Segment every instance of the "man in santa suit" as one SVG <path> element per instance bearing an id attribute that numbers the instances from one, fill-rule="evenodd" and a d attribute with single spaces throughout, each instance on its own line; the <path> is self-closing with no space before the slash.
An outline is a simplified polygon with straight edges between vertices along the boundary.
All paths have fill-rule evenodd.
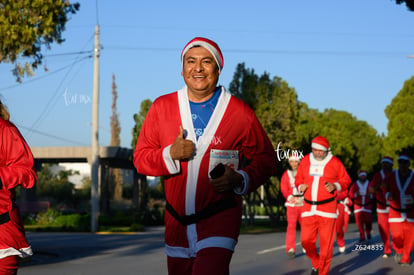
<path id="1" fill-rule="evenodd" d="M 372 212 L 374 200 L 374 195 L 371 191 L 373 186 L 367 178 L 367 171 L 360 171 L 358 174 L 358 180 L 353 183 L 349 191 L 349 196 L 353 202 L 354 206 L 354 210 L 355 220 L 357 224 L 359 230 L 361 243 L 371 239 L 372 221 Z"/>
<path id="2" fill-rule="evenodd" d="M 342 190 L 346 190 L 350 184 L 351 180 L 342 162 L 330 152 L 329 146 L 329 142 L 324 136 L 317 136 L 312 141 L 312 152 L 302 159 L 296 176 L 295 183 L 300 192 L 304 193 L 304 208 L 302 213 L 301 236 L 302 245 L 312 262 L 312 274 L 328 274 L 332 258 L 336 228 L 337 208 L 336 194 Z M 316 245 L 319 234 L 319 254 Z"/>
<path id="3" fill-rule="evenodd" d="M 336 200 L 337 200 L 338 216 L 336 222 L 336 234 L 337 244 L 339 248 L 339 252 L 341 253 L 345 253 L 346 248 L 345 246 L 345 242 L 344 235 L 347 230 L 347 229 L 349 222 L 349 217 L 351 213 L 349 207 L 352 206 L 352 201 L 349 199 L 348 194 L 348 190 L 346 189 L 339 192 L 338 192 Z"/>
<path id="4" fill-rule="evenodd" d="M 376 201 L 376 211 L 377 215 L 378 225 L 380 236 L 384 245 L 384 253 L 383 258 L 388 258 L 392 254 L 391 245 L 390 229 L 388 220 L 389 216 L 389 208 L 388 203 L 385 197 L 385 193 L 382 191 L 385 189 L 385 185 L 384 185 L 386 177 L 392 173 L 393 169 L 393 159 L 387 156 L 382 159 L 381 163 L 382 169 L 376 173 L 374 175 L 371 181 Z"/>
<path id="5" fill-rule="evenodd" d="M 220 73 L 223 67 L 223 58 L 221 50 L 215 42 L 203 37 L 197 37 L 186 44 L 181 54 L 183 79 L 186 85 L 180 90 L 157 98 L 151 106 L 141 129 L 134 154 L 134 164 L 138 172 L 145 175 L 164 176 L 166 203 L 165 224 L 165 243 L 169 275 L 193 275 L 229 274 L 230 261 L 238 239 L 241 224 L 242 210 L 242 195 L 248 194 L 256 189 L 276 172 L 276 152 L 253 111 L 247 104 L 228 93 L 222 86 L 217 86 Z"/>
<path id="6" fill-rule="evenodd" d="M 410 254 L 414 247 L 414 173 L 410 168 L 410 157 L 406 155 L 400 155 L 398 158 L 398 169 L 392 172 L 386 179 L 386 188 L 387 190 L 386 197 L 389 201 L 389 220 L 393 245 L 396 252 L 395 257 L 396 262 L 404 266 L 410 266 Z"/>
<path id="7" fill-rule="evenodd" d="M 296 155 L 291 155 L 289 158 L 289 165 L 291 169 L 288 169 L 283 173 L 280 184 L 281 191 L 283 195 L 286 200 L 285 204 L 286 208 L 287 221 L 286 244 L 286 252 L 290 258 L 294 258 L 296 251 L 296 228 L 298 223 L 301 224 L 301 216 L 303 204 L 303 195 L 299 193 L 295 184 L 295 179 L 297 171 L 300 161 L 300 157 Z"/>

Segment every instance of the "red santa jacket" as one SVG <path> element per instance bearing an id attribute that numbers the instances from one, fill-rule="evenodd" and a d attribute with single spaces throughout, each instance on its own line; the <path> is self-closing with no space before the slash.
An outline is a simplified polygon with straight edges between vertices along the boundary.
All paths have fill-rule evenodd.
<path id="1" fill-rule="evenodd" d="M 138 172 L 145 175 L 165 176 L 165 191 L 166 199 L 179 216 L 196 214 L 223 199 L 234 198 L 238 205 L 195 223 L 184 225 L 177 221 L 170 212 L 166 212 L 165 218 L 166 230 L 165 235 L 167 255 L 174 257 L 192 257 L 201 249 L 207 247 L 221 247 L 233 250 L 236 244 L 241 224 L 242 206 L 242 198 L 232 192 L 223 194 L 217 193 L 212 187 L 209 181 L 209 173 L 217 159 L 226 163 L 226 158 L 233 163 L 234 168 L 243 175 L 245 183 L 244 190 L 239 190 L 238 194 L 246 194 L 254 190 L 266 181 L 276 170 L 276 155 L 273 147 L 266 134 L 252 110 L 243 102 L 222 89 L 217 105 L 203 134 L 197 140 L 194 131 L 187 91 L 187 86 L 177 92 L 162 96 L 155 100 L 150 109 L 140 132 L 134 156 L 134 164 Z M 170 148 L 177 136 L 181 124 L 188 134 L 187 139 L 192 140 L 195 145 L 195 156 L 189 161 L 173 161 L 169 153 Z"/>
<path id="2" fill-rule="evenodd" d="M 285 199 L 286 199 L 285 206 L 294 207 L 304 206 L 303 205 L 303 197 L 297 197 L 299 198 L 299 202 L 295 204 L 288 201 L 294 196 L 300 195 L 299 194 L 299 192 L 295 184 L 295 176 L 293 176 L 293 171 L 288 169 L 284 172 L 282 176 L 280 185 L 281 191 Z"/>
<path id="3" fill-rule="evenodd" d="M 383 170 L 378 171 L 380 172 L 375 173 L 371 181 L 372 186 L 374 187 L 375 193 L 376 205 L 376 209 L 377 213 L 388 213 L 389 211 L 388 203 L 386 199 L 384 189 L 385 191 L 385 185 L 384 187 L 385 180 L 387 176 Z"/>
<path id="4" fill-rule="evenodd" d="M 359 180 L 353 183 L 349 191 L 349 197 L 353 200 L 354 208 L 354 213 L 363 212 L 373 213 L 372 212 L 372 210 L 374 201 L 374 197 L 373 193 L 370 192 L 371 188 L 373 188 L 373 183 L 366 179 L 363 183 Z"/>
<path id="5" fill-rule="evenodd" d="M 340 160 L 329 152 L 325 159 L 321 161 L 316 160 L 311 153 L 307 155 L 301 160 L 295 180 L 295 183 L 298 188 L 302 184 L 308 185 L 308 189 L 304 192 L 304 212 L 302 213 L 302 217 L 306 217 L 316 215 L 331 218 L 337 218 L 337 203 L 336 199 L 337 193 L 342 190 L 346 190 L 351 182 L 351 180 L 344 166 Z M 325 182 L 334 183 L 337 189 L 332 193 L 328 192 L 325 187 Z"/>
<path id="6" fill-rule="evenodd" d="M 402 222 L 406 221 L 414 223 L 414 172 L 411 170 L 409 175 L 405 182 L 401 182 L 399 175 L 398 169 L 390 174 L 386 179 L 386 184 L 388 191 L 386 194 L 387 200 L 392 194 L 392 198 L 389 202 L 390 209 L 389 210 L 389 222 Z"/>
<path id="7" fill-rule="evenodd" d="M 1 142 L 0 151 L 0 258 L 16 255 L 21 257 L 25 257 L 33 254 L 31 248 L 26 239 L 22 221 L 18 210 L 15 203 L 15 187 L 21 185 L 25 188 L 29 188 L 33 187 L 37 178 L 33 168 L 34 162 L 32 154 L 28 146 L 15 126 L 10 122 L 0 118 L 0 138 Z"/>

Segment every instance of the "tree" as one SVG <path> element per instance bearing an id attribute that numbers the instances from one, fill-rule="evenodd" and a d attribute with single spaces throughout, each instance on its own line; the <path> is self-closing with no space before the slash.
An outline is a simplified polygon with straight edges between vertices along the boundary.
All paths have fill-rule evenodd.
<path id="1" fill-rule="evenodd" d="M 61 170 L 56 174 L 53 174 L 51 170 L 51 166 L 46 164 L 42 168 L 37 174 L 38 178 L 36 184 L 36 188 L 37 196 L 41 198 L 45 198 L 49 200 L 52 206 L 75 207 L 75 197 L 74 184 L 69 181 L 69 176 L 79 174 L 79 172 L 75 172 L 71 170 L 67 171 Z"/>
<path id="2" fill-rule="evenodd" d="M 396 0 L 397 5 L 398 4 L 402 4 L 405 3 L 409 11 L 414 11 L 414 1 L 412 0 Z"/>
<path id="3" fill-rule="evenodd" d="M 258 84 L 258 77 L 255 73 L 253 69 L 246 69 L 244 62 L 237 65 L 232 81 L 229 86 L 229 92 L 235 96 L 241 99 L 246 103 L 254 110 L 257 102 L 256 88 Z"/>
<path id="4" fill-rule="evenodd" d="M 260 79 L 257 89 L 259 96 L 255 111 L 257 116 L 273 144 L 276 149 L 281 144 L 283 146 L 289 148 L 296 148 L 296 136 L 295 127 L 297 123 L 299 114 L 299 105 L 295 89 L 291 88 L 286 81 L 279 77 L 274 77 L 271 82 L 266 73 Z"/>
<path id="5" fill-rule="evenodd" d="M 142 101 L 140 106 L 140 110 L 138 114 L 134 114 L 133 117 L 135 124 L 134 128 L 132 130 L 132 140 L 131 144 L 134 150 L 136 145 L 140 131 L 144 122 L 146 116 L 152 104 L 152 101 L 148 99 Z"/>
<path id="6" fill-rule="evenodd" d="M 267 72 L 260 76 L 256 75 L 253 69 L 246 68 L 244 63 L 240 63 L 237 67 L 232 81 L 229 90 L 232 94 L 244 101 L 254 110 L 275 148 L 279 142 L 291 145 L 292 137 L 295 136 L 294 130 L 298 115 L 297 112 L 297 96 L 295 90 L 289 87 L 288 84 L 279 77 L 271 78 Z M 245 205 L 244 213 L 248 218 L 248 223 L 253 223 L 256 212 L 256 207 L 259 203 L 264 206 L 266 214 L 270 217 L 272 223 L 276 223 L 280 221 L 280 213 L 279 209 L 283 204 L 280 194 L 280 182 L 278 177 L 273 177 L 263 185 L 263 191 L 267 195 L 263 202 L 258 190 L 244 197 Z M 282 172 L 281 166 L 278 166 L 279 174 Z"/>
<path id="7" fill-rule="evenodd" d="M 24 75 L 32 75 L 34 69 L 36 69 L 42 62 L 43 57 L 42 52 L 42 46 L 50 48 L 53 43 L 59 44 L 63 42 L 62 34 L 69 19 L 68 15 L 76 13 L 80 7 L 79 3 L 72 4 L 67 0 L 3 0 L 0 4 L 0 63 L 5 62 L 15 64 L 13 74 L 18 82 L 21 82 Z M 21 57 L 29 60 L 23 65 L 16 61 Z"/>
<path id="8" fill-rule="evenodd" d="M 110 123 L 111 135 L 110 146 L 120 146 L 121 142 L 120 139 L 121 125 L 120 127 L 119 115 L 117 111 L 117 103 L 118 95 L 116 81 L 114 73 L 112 76 L 112 103 L 111 107 L 112 111 L 112 114 L 110 118 Z"/>
<path id="9" fill-rule="evenodd" d="M 412 138 L 414 134 L 414 126 L 412 122 L 414 119 L 414 111 L 412 106 L 414 106 L 414 77 L 404 82 L 403 87 L 386 108 L 385 113 L 388 119 L 387 130 L 388 128 L 388 134 L 384 141 L 384 150 L 386 154 L 394 157 L 399 154 L 404 153 L 414 156 L 414 141 Z"/>
<path id="10" fill-rule="evenodd" d="M 115 79 L 115 75 L 113 73 L 112 80 L 112 104 L 111 108 L 112 110 L 112 114 L 110 118 L 111 138 L 110 142 L 110 146 L 115 146 L 119 147 L 121 144 L 120 136 L 121 128 L 119 119 L 119 115 L 117 112 L 117 102 L 118 96 L 117 87 Z M 118 168 L 111 168 L 109 172 L 109 193 L 113 195 L 114 200 L 121 200 L 122 198 L 123 183 L 122 170 Z"/>

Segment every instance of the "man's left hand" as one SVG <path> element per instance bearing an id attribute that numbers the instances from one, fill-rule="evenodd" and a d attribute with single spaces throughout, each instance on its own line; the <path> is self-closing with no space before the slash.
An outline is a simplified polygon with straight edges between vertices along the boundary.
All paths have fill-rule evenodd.
<path id="1" fill-rule="evenodd" d="M 331 193 L 335 191 L 336 189 L 336 188 L 335 184 L 327 182 L 325 182 L 325 187 L 327 191 Z"/>

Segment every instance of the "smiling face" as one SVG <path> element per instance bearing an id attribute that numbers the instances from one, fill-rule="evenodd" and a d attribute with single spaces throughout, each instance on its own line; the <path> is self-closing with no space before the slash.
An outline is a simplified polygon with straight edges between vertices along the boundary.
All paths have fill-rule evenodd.
<path id="1" fill-rule="evenodd" d="M 210 98 L 214 92 L 215 89 L 218 82 L 219 74 L 219 68 L 212 55 L 208 50 L 202 47 L 193 47 L 187 51 L 184 57 L 182 74 L 185 82 L 188 88 L 188 96 L 190 101 L 197 102 L 202 102 Z"/>

